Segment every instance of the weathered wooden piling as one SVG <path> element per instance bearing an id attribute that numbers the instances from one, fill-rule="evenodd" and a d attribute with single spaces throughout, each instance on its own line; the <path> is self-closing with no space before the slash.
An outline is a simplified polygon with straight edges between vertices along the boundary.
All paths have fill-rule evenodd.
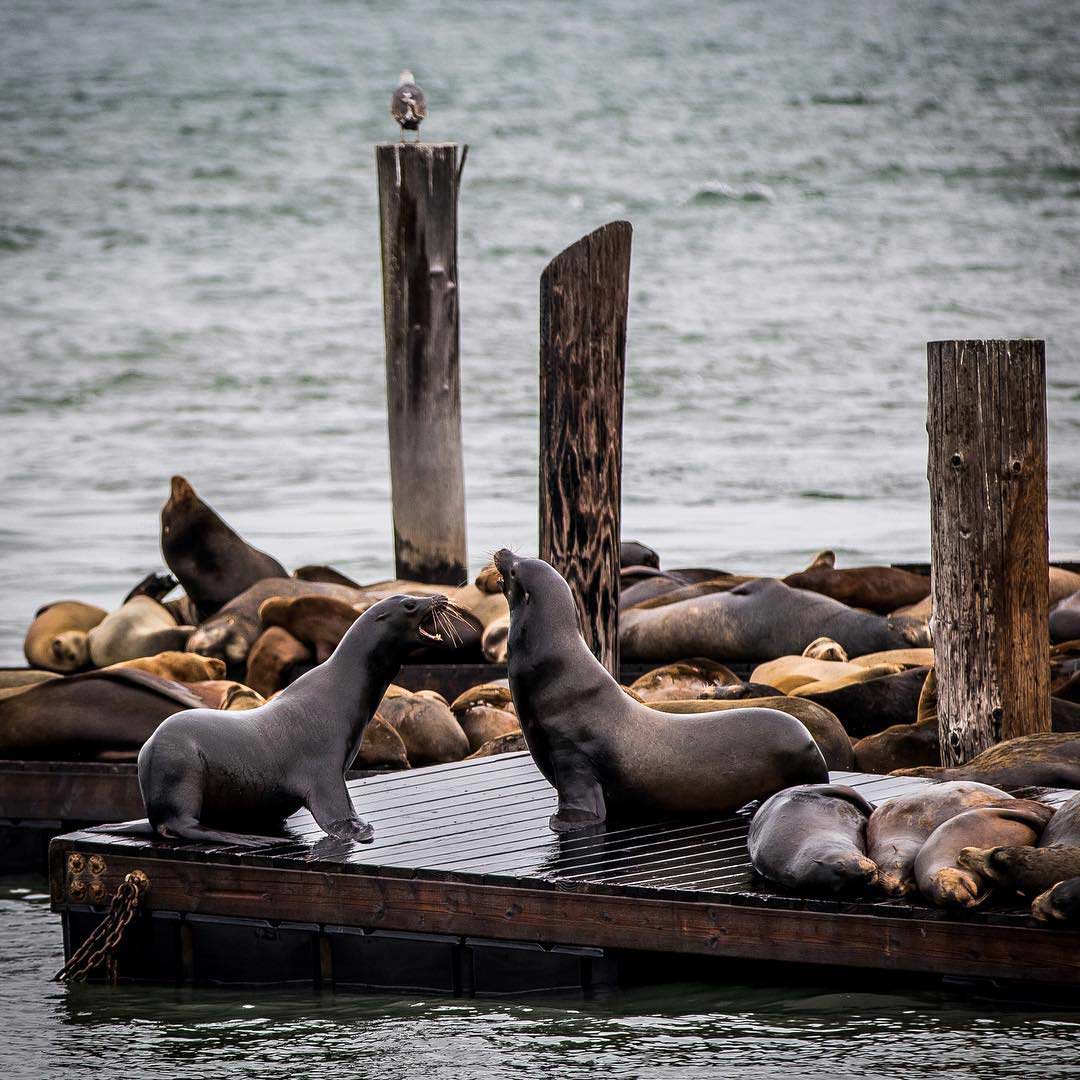
<path id="1" fill-rule="evenodd" d="M 457 253 L 457 203 L 460 174 L 455 143 L 389 143 L 376 146 L 380 215 L 388 411 L 396 573 L 401 578 L 457 585 L 465 582 L 468 572 L 460 409 Z"/>
<path id="2" fill-rule="evenodd" d="M 928 342 L 928 476 L 931 499 L 933 596 L 933 633 L 939 694 L 940 740 L 943 765 L 958 766 L 1000 740 L 1050 730 L 1048 610 L 1047 464 L 1044 342 L 1035 340 L 993 341 Z"/>
<path id="3" fill-rule="evenodd" d="M 539 548 L 541 557 L 552 563 L 567 579 L 576 599 L 586 642 L 609 671 L 619 677 L 618 633 L 619 561 L 623 401 L 628 290 L 632 229 L 628 221 L 607 224 L 564 250 L 544 269 L 540 286 L 540 435 Z"/>

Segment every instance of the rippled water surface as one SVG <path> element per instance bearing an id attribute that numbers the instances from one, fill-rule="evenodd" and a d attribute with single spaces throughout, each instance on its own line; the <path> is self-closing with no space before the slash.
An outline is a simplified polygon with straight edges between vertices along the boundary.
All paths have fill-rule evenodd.
<path id="1" fill-rule="evenodd" d="M 512 3 L 252 2 L 0 0 L 0 663 L 19 662 L 24 629 L 40 603 L 70 595 L 110 605 L 159 561 L 156 518 L 171 472 L 182 472 L 243 533 L 290 565 L 328 561 L 363 579 L 392 571 L 373 142 L 396 136 L 385 109 L 398 69 L 409 64 L 430 96 L 425 136 L 471 144 L 461 201 L 462 386 L 470 540 L 474 569 L 492 546 L 535 544 L 538 276 L 549 258 L 586 231 L 617 217 L 635 224 L 625 427 L 624 530 L 658 546 L 668 562 L 788 570 L 825 545 L 849 559 L 925 559 L 929 550 L 925 474 L 925 341 L 941 337 L 1039 336 L 1047 339 L 1052 552 L 1080 554 L 1080 24 L 1074 4 L 1059 2 Z M 938 996 L 888 997 L 888 979 L 868 973 L 866 995 L 693 986 L 575 1006 L 58 990 L 42 981 L 59 960 L 59 932 L 33 884 L 0 903 L 0 1075 L 113 1075 L 133 1061 L 135 1075 L 414 1075 L 1060 1076 L 1076 1069 L 1080 1046 L 1072 1018 L 1009 1013 Z"/>

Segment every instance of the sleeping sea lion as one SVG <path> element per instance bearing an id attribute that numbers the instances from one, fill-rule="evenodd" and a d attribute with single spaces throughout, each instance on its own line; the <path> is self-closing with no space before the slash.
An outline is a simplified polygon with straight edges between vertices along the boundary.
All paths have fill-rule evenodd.
<path id="1" fill-rule="evenodd" d="M 575 602 L 566 581 L 544 560 L 520 558 L 504 548 L 495 557 L 512 615 L 507 653 L 510 687 L 524 736 L 539 769 L 558 792 L 558 808 L 549 825 L 560 833 L 605 822 L 610 807 L 613 814 L 722 814 L 795 783 L 827 781 L 825 761 L 806 728 L 794 718 L 776 710 L 749 708 L 673 719 L 631 699 L 592 654 L 581 635 Z"/>
<path id="2" fill-rule="evenodd" d="M 885 566 L 871 566 L 843 569 L 835 569 L 833 552 L 822 552 L 804 571 L 789 575 L 782 580 L 789 586 L 823 594 L 851 606 L 885 615 L 900 607 L 917 603 L 930 595 L 931 582 L 929 577 L 904 570 Z"/>
<path id="3" fill-rule="evenodd" d="M 630 687 L 645 702 L 692 699 L 717 686 L 732 685 L 741 682 L 735 674 L 718 662 L 702 658 L 694 658 L 659 667 L 647 672 L 635 680 Z"/>
<path id="4" fill-rule="evenodd" d="M 899 723 L 913 723 L 916 719 L 920 694 L 928 669 L 911 669 L 895 674 L 888 674 L 832 688 L 825 686 L 819 688 L 813 684 L 799 687 L 796 692 L 798 696 L 817 703 L 830 710 L 839 720 L 849 735 L 856 739 L 872 734 Z M 871 673 L 878 669 L 865 669 Z"/>
<path id="5" fill-rule="evenodd" d="M 960 867 L 974 871 L 995 885 L 1030 897 L 1042 893 L 1057 883 L 1080 875 L 1080 847 L 1000 846 L 985 849 L 973 846 L 963 848 L 957 857 Z"/>
<path id="6" fill-rule="evenodd" d="M 827 637 L 819 637 L 810 643 L 803 651 L 802 655 L 808 658 L 826 661 L 847 662 L 849 658 L 846 652 L 838 643 Z"/>
<path id="7" fill-rule="evenodd" d="M 866 823 L 874 808 L 852 788 L 840 784 L 796 785 L 773 795 L 754 814 L 748 836 L 748 849 L 755 872 L 795 891 L 822 891 L 834 893 L 865 887 L 874 880 L 878 868 L 866 854 Z"/>
<path id="8" fill-rule="evenodd" d="M 621 541 L 619 553 L 621 567 L 646 566 L 656 569 L 660 569 L 660 559 L 658 553 L 650 547 L 637 541 Z"/>
<path id="9" fill-rule="evenodd" d="M 1007 740 L 988 749 L 963 766 L 952 768 L 924 766 L 893 771 L 895 775 L 919 776 L 947 780 L 969 780 L 1005 787 L 1054 787 L 1072 789 L 1080 787 L 1080 733 L 1040 733 Z"/>
<path id="10" fill-rule="evenodd" d="M 1039 896 L 1033 901 L 1031 911 L 1034 918 L 1043 922 L 1060 921 L 1075 922 L 1080 921 L 1080 876 L 1060 883 Z"/>
<path id="11" fill-rule="evenodd" d="M 903 896 L 915 889 L 914 863 L 925 841 L 940 825 L 962 812 L 978 807 L 1006 805 L 1015 800 L 1008 793 L 984 784 L 960 781 L 926 786 L 913 793 L 888 800 L 879 805 L 871 816 L 867 828 L 867 853 L 879 868 L 878 886 L 889 896 Z"/>
<path id="12" fill-rule="evenodd" d="M 964 811 L 941 824 L 926 840 L 916 858 L 914 868 L 916 880 L 923 896 L 937 906 L 973 907 L 986 899 L 992 886 L 980 873 L 959 863 L 960 850 L 970 847 L 1019 846 L 1034 845 L 1053 812 L 1053 808 L 1030 800 L 1015 800 L 1007 806 L 986 806 Z"/>
<path id="13" fill-rule="evenodd" d="M 178 625 L 170 612 L 159 602 L 145 595 L 137 595 L 108 616 L 86 634 L 91 663 L 96 667 L 106 667 L 128 660 L 157 655 L 162 652 L 183 650 L 196 627 Z"/>
<path id="14" fill-rule="evenodd" d="M 183 683 L 189 683 L 223 679 L 225 675 L 225 665 L 221 660 L 173 650 L 123 661 L 110 666 L 106 670 L 117 668 L 128 668 L 141 670 L 161 677 Z"/>
<path id="15" fill-rule="evenodd" d="M 403 740 L 411 766 L 448 763 L 461 760 L 473 749 L 466 734 L 446 703 L 408 692 L 386 697 L 378 706 L 377 715 L 391 725 Z"/>
<path id="16" fill-rule="evenodd" d="M 306 805 L 323 831 L 340 839 L 369 840 L 375 830 L 357 816 L 343 777 L 359 750 L 364 732 L 405 656 L 426 640 L 434 641 L 449 610 L 445 598 L 395 596 L 370 607 L 351 627 L 332 656 L 259 708 L 236 713 L 199 709 L 169 717 L 145 744 L 138 759 L 139 783 L 151 827 L 159 836 L 229 844 L 262 844 L 271 842 L 262 830 L 277 831 L 285 817 Z M 256 830 L 247 834 L 226 830 L 238 826 Z"/>
<path id="17" fill-rule="evenodd" d="M 24 654 L 31 667 L 66 674 L 86 668 L 90 662 L 87 633 L 99 624 L 108 614 L 104 609 L 77 601 L 58 601 L 39 608 L 24 640 Z"/>
<path id="18" fill-rule="evenodd" d="M 184 477 L 172 476 L 170 496 L 161 512 L 161 548 L 166 563 L 196 607 L 201 618 L 205 619 L 216 612 L 231 599 L 264 578 L 286 577 L 287 571 L 276 559 L 248 544 L 199 497 Z"/>

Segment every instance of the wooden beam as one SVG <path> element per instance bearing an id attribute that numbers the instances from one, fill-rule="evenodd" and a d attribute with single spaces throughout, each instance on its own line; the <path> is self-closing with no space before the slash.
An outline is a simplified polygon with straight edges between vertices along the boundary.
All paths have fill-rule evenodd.
<path id="1" fill-rule="evenodd" d="M 1048 602 L 1047 464 L 1044 342 L 1035 340 L 975 341 L 928 342 L 928 473 L 931 501 L 933 589 L 932 631 L 936 655 L 942 765 L 959 766 L 1000 740 L 1050 730 Z"/>
<path id="2" fill-rule="evenodd" d="M 563 574 L 575 595 L 585 641 L 608 670 L 617 677 L 619 667 L 618 634 L 619 563 L 623 401 L 628 288 L 632 227 L 622 220 L 604 226 L 563 251 L 544 270 L 540 285 L 540 428 L 539 553 Z"/>
<path id="3" fill-rule="evenodd" d="M 459 382 L 459 310 L 457 268 L 457 206 L 459 173 L 456 144 L 392 143 L 376 146 L 381 236 L 388 413 L 396 569 L 398 578 L 459 585 L 468 578 Z"/>

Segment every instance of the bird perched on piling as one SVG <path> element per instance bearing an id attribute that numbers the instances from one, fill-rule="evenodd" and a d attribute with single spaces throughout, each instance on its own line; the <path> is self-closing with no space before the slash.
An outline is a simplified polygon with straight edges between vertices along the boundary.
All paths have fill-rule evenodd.
<path id="1" fill-rule="evenodd" d="M 419 130 L 420 124 L 427 114 L 426 99 L 422 90 L 414 81 L 412 71 L 406 70 L 401 73 L 398 86 L 392 98 L 390 110 L 391 114 L 402 130 L 402 142 L 406 130 L 417 131 L 417 142 L 419 142 Z"/>

